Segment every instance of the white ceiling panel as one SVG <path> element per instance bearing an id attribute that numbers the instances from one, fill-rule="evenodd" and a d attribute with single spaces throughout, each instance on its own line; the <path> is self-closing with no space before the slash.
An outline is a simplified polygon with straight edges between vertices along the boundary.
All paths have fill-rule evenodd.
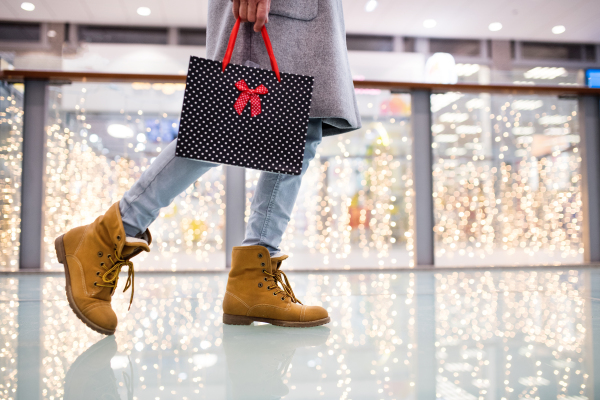
<path id="1" fill-rule="evenodd" d="M 11 19 L 23 20 L 36 21 L 52 21 L 56 20 L 53 16 L 53 14 L 46 6 L 43 2 L 36 0 L 27 0 L 36 6 L 33 11 L 26 11 L 21 8 L 22 0 L 0 0 L 10 8 L 15 16 L 14 18 L 8 18 Z M 3 15 L 1 19 L 5 19 Z M 59 0 L 60 2 L 65 1 L 63 0 Z"/>
<path id="2" fill-rule="evenodd" d="M 17 18 L 17 14 L 13 11 L 12 7 L 9 6 L 5 0 L 0 0 L 0 14 L 2 17 L 2 19 L 7 19 L 11 20 Z"/>
<path id="3" fill-rule="evenodd" d="M 163 0 L 119 0 L 122 4 L 121 8 L 125 10 L 125 14 L 128 23 L 136 25 L 156 25 L 167 26 L 168 24 L 166 19 L 164 10 L 170 6 L 170 2 Z M 148 16 L 142 16 L 137 14 L 137 9 L 140 7 L 149 7 L 152 13 Z"/>
<path id="4" fill-rule="evenodd" d="M 191 0 L 172 0 L 169 7 L 166 7 L 165 11 L 164 11 L 166 19 L 169 25 L 174 26 L 199 27 L 206 27 L 207 21 L 207 5 L 205 1 Z"/>
<path id="5" fill-rule="evenodd" d="M 600 0 L 507 0 L 503 1 L 485 0 L 379 0 L 376 9 L 370 13 L 365 10 L 366 0 L 343 0 L 347 32 L 354 33 L 455 38 L 488 38 L 530 40 L 591 42 L 600 44 Z M 0 19 L 110 24 L 205 27 L 207 23 L 207 0 L 26 0 L 36 5 L 36 10 L 29 12 L 20 9 L 21 0 L 0 0 Z M 493 22 L 501 22 L 504 28 L 497 32 L 489 32 L 488 25 Z M 144 17 L 137 14 L 137 8 L 142 6 L 151 8 L 151 15 Z M 557 25 L 564 25 L 567 32 L 555 36 L 550 30 Z M 422 26 L 425 19 L 435 19 L 438 25 L 429 29 Z"/>
<path id="6" fill-rule="evenodd" d="M 100 1 L 96 0 L 77 0 L 85 3 L 86 7 L 89 11 L 88 12 L 92 16 L 85 19 L 85 15 L 81 14 L 81 19 L 74 20 L 67 22 L 82 23 L 120 24 L 128 24 L 128 18 L 127 11 L 120 0 L 104 0 Z M 55 1 L 64 1 L 62 0 L 52 0 Z"/>
<path id="7" fill-rule="evenodd" d="M 89 19 L 91 16 L 85 2 L 81 0 L 63 0 L 59 1 L 51 0 L 38 0 L 33 3 L 41 3 L 46 10 L 52 15 L 51 21 L 58 21 L 62 19 L 68 21 L 83 18 Z"/>
<path id="8" fill-rule="evenodd" d="M 600 26 L 597 19 L 591 19 L 588 15 L 597 15 L 600 11 L 600 0 L 519 0 L 501 1 L 463 0 L 446 1 L 440 0 L 426 0 L 417 2 L 402 0 L 378 0 L 378 5 L 373 12 L 365 12 L 366 0 L 343 0 L 346 17 L 347 32 L 364 33 L 393 34 L 413 36 L 514 39 L 528 40 L 600 42 Z M 566 33 L 555 36 L 550 30 L 557 25 L 565 25 Z M 503 29 L 496 32 L 489 31 L 488 27 L 491 22 L 502 22 Z M 438 24 L 433 28 L 423 28 L 423 21 L 427 19 L 434 19 Z"/>

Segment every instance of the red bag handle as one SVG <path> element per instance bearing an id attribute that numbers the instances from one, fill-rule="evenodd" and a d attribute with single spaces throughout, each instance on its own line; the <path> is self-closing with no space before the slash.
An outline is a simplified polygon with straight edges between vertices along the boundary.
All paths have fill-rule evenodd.
<path id="1" fill-rule="evenodd" d="M 238 17 L 231 32 L 227 48 L 222 64 L 222 71 L 224 72 L 230 62 L 230 61 L 234 48 L 240 25 L 240 18 Z M 270 60 L 272 69 L 276 76 L 279 82 L 281 81 L 279 69 L 277 64 L 270 40 L 267 31 L 266 26 L 263 26 L 261 31 L 262 35 Z"/>

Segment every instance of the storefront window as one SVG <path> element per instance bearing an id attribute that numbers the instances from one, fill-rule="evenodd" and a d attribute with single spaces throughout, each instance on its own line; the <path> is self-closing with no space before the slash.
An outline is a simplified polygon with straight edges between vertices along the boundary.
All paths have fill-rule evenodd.
<path id="1" fill-rule="evenodd" d="M 52 244 L 55 237 L 76 226 L 90 223 L 120 199 L 158 155 L 177 135 L 184 85 L 135 83 L 131 84 L 77 84 L 50 88 L 51 119 L 48 126 L 47 156 L 46 167 L 49 178 L 46 183 L 45 237 L 46 249 L 44 267 L 48 269 L 60 269 Z M 152 253 L 144 253 L 136 258 L 136 268 L 142 270 L 222 269 L 225 264 L 224 250 L 225 186 L 223 167 L 218 167 L 211 170 L 183 193 L 168 207 L 161 210 L 160 216 L 150 227 L 153 238 Z"/>
<path id="2" fill-rule="evenodd" d="M 338 268 L 374 268 L 412 266 L 413 244 L 413 186 L 411 165 L 410 96 L 394 94 L 384 91 L 359 89 L 357 92 L 363 127 L 359 130 L 341 135 L 324 138 L 303 180 L 299 196 L 281 246 L 282 251 L 292 256 L 287 264 L 292 268 L 303 269 Z M 259 172 L 248 170 L 247 175 L 247 201 L 246 220 L 249 215 L 251 202 L 258 180 Z"/>
<path id="3" fill-rule="evenodd" d="M 579 141 L 576 100 L 545 96 L 467 95 L 458 92 L 432 95 L 433 129 L 433 163 L 435 234 L 435 261 L 437 266 L 504 265 L 530 265 L 583 262 L 581 185 Z"/>
<path id="4" fill-rule="evenodd" d="M 22 154 L 23 102 L 23 84 L 12 85 L 0 82 L 0 246 L 0 270 L 18 270 L 18 265 L 20 242 L 19 243 L 21 216 L 21 188 Z"/>

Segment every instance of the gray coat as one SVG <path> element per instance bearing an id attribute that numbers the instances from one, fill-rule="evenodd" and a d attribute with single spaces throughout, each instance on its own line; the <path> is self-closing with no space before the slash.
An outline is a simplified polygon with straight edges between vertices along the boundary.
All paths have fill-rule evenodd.
<path id="1" fill-rule="evenodd" d="M 343 13 L 341 0 L 272 0 L 267 28 L 280 71 L 311 76 L 315 77 L 315 82 L 310 117 L 323 119 L 323 132 L 324 136 L 342 133 L 360 128 L 361 122 L 355 95 L 347 54 Z M 220 61 L 224 56 L 231 31 L 235 22 L 232 11 L 232 3 L 228 0 L 209 0 L 207 36 L 207 58 Z M 237 64 L 245 64 L 249 61 L 270 70 L 270 61 L 261 34 L 253 32 L 253 23 L 243 23 L 240 29 L 231 62 Z"/>

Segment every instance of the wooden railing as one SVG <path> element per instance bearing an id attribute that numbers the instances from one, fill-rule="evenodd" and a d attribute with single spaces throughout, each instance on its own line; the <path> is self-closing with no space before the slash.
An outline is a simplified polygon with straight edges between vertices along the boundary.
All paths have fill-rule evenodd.
<path id="1" fill-rule="evenodd" d="M 530 94 L 547 95 L 551 94 L 568 96 L 591 95 L 600 95 L 600 89 L 593 89 L 582 86 L 568 85 L 549 86 L 535 85 L 486 85 L 462 83 L 456 84 L 447 84 L 427 83 L 360 80 L 354 82 L 355 88 L 363 88 L 399 91 L 426 90 L 439 93 L 444 92 L 461 92 L 519 94 L 524 95 Z M 113 73 L 91 72 L 44 71 L 36 70 L 5 70 L 0 72 L 0 80 L 11 82 L 22 82 L 27 79 L 33 79 L 46 80 L 52 83 L 87 82 L 151 82 L 174 83 L 185 83 L 186 75 Z"/>

